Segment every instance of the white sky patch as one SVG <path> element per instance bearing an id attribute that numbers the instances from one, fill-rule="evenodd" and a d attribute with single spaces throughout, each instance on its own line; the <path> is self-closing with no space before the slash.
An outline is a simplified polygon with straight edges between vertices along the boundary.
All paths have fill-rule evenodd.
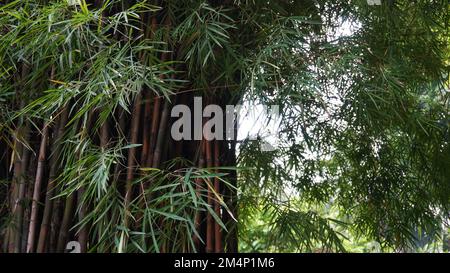
<path id="1" fill-rule="evenodd" d="M 278 129 L 280 122 L 280 118 L 278 114 L 270 111 L 271 107 L 270 105 L 266 105 L 255 103 L 249 101 L 245 101 L 243 105 L 241 106 L 238 123 L 238 131 L 237 140 L 240 141 L 247 139 L 257 139 L 258 137 L 264 140 L 269 141 L 274 144 L 278 138 Z"/>

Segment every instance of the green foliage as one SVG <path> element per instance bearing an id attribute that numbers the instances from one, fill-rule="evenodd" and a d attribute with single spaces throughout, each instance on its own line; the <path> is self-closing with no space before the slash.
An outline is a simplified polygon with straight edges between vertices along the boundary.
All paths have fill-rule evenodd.
<path id="1" fill-rule="evenodd" d="M 63 198 L 83 188 L 82 203 L 90 206 L 89 214 L 73 228 L 79 229 L 90 223 L 90 235 L 94 240 L 89 251 L 158 252 L 163 245 L 171 245 L 170 251 L 194 251 L 194 216 L 209 211 L 222 226 L 226 227 L 205 200 L 206 189 L 215 177 L 232 188 L 226 176 L 215 170 L 198 168 L 191 162 L 171 160 L 159 169 L 141 169 L 144 174 L 132 182 L 139 190 L 127 208 L 112 166 L 122 166 L 125 154 L 137 144 L 127 142 L 125 132 L 102 148 L 91 142 L 94 133 L 84 130 L 92 122 L 94 131 L 108 120 L 118 128 L 117 109 L 130 113 L 135 99 L 142 90 L 168 99 L 180 90 L 194 90 L 208 97 L 231 98 L 230 103 L 249 101 L 280 105 L 279 145 L 275 151 L 261 152 L 258 142 L 245 141 L 239 145 L 238 164 L 230 167 L 238 172 L 239 230 L 243 251 L 352 251 L 345 238 L 380 243 L 380 250 L 399 250 L 413 247 L 417 239 L 414 233 L 417 229 L 435 239 L 440 236 L 440 225 L 449 219 L 450 194 L 449 95 L 449 1 L 384 1 L 382 6 L 368 6 L 366 1 L 264 1 L 254 0 L 217 2 L 204 0 L 164 1 L 157 6 L 147 1 L 106 1 L 96 9 L 82 0 L 80 5 L 71 5 L 66 1 L 29 1 L 11 1 L 0 7 L 0 139 L 14 150 L 12 136 L 24 142 L 16 129 L 19 121 L 33 124 L 56 119 L 61 109 L 70 104 L 70 119 L 61 142 L 62 154 L 57 160 L 63 171 L 57 180 Z M 150 31 L 144 18 L 156 14 L 165 20 L 149 38 L 144 38 L 145 31 Z M 310 207 L 323 207 L 331 201 L 339 213 L 331 217 Z M 194 192 L 198 178 L 206 183 L 199 197 Z M 162 51 L 171 55 L 170 62 L 159 57 Z M 99 118 L 93 121 L 89 114 L 96 110 Z M 216 193 L 222 207 L 231 212 Z M 345 230 L 338 222 L 345 219 Z M 129 216 L 133 225 L 127 227 Z M 225 96 L 215 89 L 225 90 Z"/>

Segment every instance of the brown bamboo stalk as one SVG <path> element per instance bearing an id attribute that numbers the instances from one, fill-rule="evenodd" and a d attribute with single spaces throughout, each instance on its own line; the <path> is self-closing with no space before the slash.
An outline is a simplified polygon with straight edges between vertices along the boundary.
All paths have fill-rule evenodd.
<path id="1" fill-rule="evenodd" d="M 57 244 L 58 236 L 62 219 L 61 212 L 62 202 L 62 198 L 58 198 L 52 201 L 52 213 L 50 223 L 50 229 L 48 243 L 49 241 L 48 251 L 51 253 L 55 253 Z"/>
<path id="2" fill-rule="evenodd" d="M 10 229 L 8 228 L 6 229 L 5 230 L 4 237 L 3 237 L 4 239 L 2 247 L 3 248 L 3 252 L 7 253 L 8 251 L 8 247 L 9 237 Z"/>
<path id="3" fill-rule="evenodd" d="M 76 193 L 74 192 L 67 197 L 65 204 L 64 214 L 58 238 L 56 251 L 60 253 L 64 252 L 67 241 L 69 227 L 71 223 L 73 215 L 74 196 Z"/>
<path id="4" fill-rule="evenodd" d="M 141 157 L 140 161 L 142 166 L 147 166 L 147 159 L 149 151 L 150 141 L 150 132 L 151 120 L 150 122 L 151 116 L 151 98 L 149 92 L 145 92 L 144 95 L 144 109 L 143 130 L 142 134 L 143 133 L 142 137 L 143 143 Z"/>
<path id="5" fill-rule="evenodd" d="M 229 180 L 231 184 L 234 188 L 230 187 L 225 187 L 225 189 L 228 193 L 228 200 L 227 204 L 230 209 L 234 219 L 227 214 L 225 214 L 229 216 L 227 240 L 226 244 L 227 252 L 230 253 L 237 253 L 239 248 L 238 243 L 238 226 L 235 219 L 238 219 L 238 211 L 237 192 L 235 188 L 237 188 L 237 171 L 232 169 L 229 173 Z M 227 159 L 226 165 L 233 166 L 237 165 L 236 152 L 236 140 L 231 141 L 230 149 L 228 150 Z M 234 136 L 237 136 L 238 131 L 237 122 L 236 120 L 233 125 Z"/>
<path id="6" fill-rule="evenodd" d="M 24 150 L 24 145 L 18 138 L 23 135 L 23 118 L 20 118 L 17 125 L 14 142 L 14 148 L 12 152 L 14 160 L 14 164 L 12 184 L 11 189 L 10 206 L 11 210 L 12 220 L 8 228 L 9 229 L 8 236 L 8 252 L 13 253 L 17 249 L 16 244 L 16 240 L 17 236 L 16 233 L 20 233 L 19 225 L 17 217 L 19 207 L 20 195 L 20 177 L 24 174 L 20 172 L 22 172 L 23 158 L 22 154 Z M 19 83 L 18 86 L 23 86 L 23 82 L 27 74 L 28 74 L 29 68 L 27 64 L 23 63 L 22 66 L 21 72 L 15 74 L 16 81 Z M 21 99 L 19 104 L 21 110 L 25 105 L 25 100 Z M 16 94 L 21 95 L 22 91 L 23 92 L 21 88 L 16 88 Z"/>
<path id="7" fill-rule="evenodd" d="M 235 253 L 238 251 L 237 246 L 237 227 L 235 219 L 237 219 L 236 198 L 236 191 L 230 187 L 222 187 L 222 193 L 223 199 L 233 217 L 227 213 L 222 214 L 223 221 L 227 228 L 227 235 L 224 239 L 224 244 L 226 248 L 227 253 Z M 222 161 L 222 165 L 227 166 L 232 166 L 236 165 L 236 159 L 234 153 L 235 151 L 233 142 L 228 150 L 226 146 L 222 146 L 223 149 L 222 154 L 226 154 L 226 158 Z M 230 170 L 227 175 L 229 183 L 234 186 L 236 186 L 236 170 Z"/>
<path id="8" fill-rule="evenodd" d="M 150 137 L 151 133 L 150 131 L 151 126 L 152 106 L 151 95 L 149 90 L 146 87 L 143 91 L 143 96 L 145 105 L 144 110 L 142 138 L 143 143 L 140 161 L 140 165 L 145 167 L 149 166 L 148 159 L 148 155 L 150 151 L 150 145 L 151 140 Z M 157 20 L 156 16 L 149 16 L 147 23 L 143 16 L 141 21 L 144 32 L 144 37 L 149 38 L 154 35 L 157 25 Z M 142 181 L 139 188 L 141 194 L 138 207 L 142 207 L 146 206 L 145 187 Z M 139 211 L 136 220 L 135 225 L 138 229 L 142 225 L 143 213 L 142 211 Z M 143 53 L 141 57 L 141 62 L 146 63 L 147 61 L 146 56 L 147 55 Z M 150 25 L 150 27 L 147 26 Z"/>
<path id="9" fill-rule="evenodd" d="M 212 213 L 207 213 L 207 217 L 206 222 L 207 222 L 206 237 L 206 252 L 211 254 L 214 250 L 214 225 L 213 218 L 211 214 Z M 204 141 L 205 145 L 206 162 L 208 168 L 213 168 L 212 151 L 211 142 L 207 140 Z M 210 188 L 210 186 L 208 186 L 207 196 L 208 206 L 212 207 L 213 209 L 213 194 Z M 210 182 L 208 178 L 208 183 Z"/>
<path id="10" fill-rule="evenodd" d="M 125 132 L 126 124 L 128 120 L 126 112 L 121 106 L 119 109 L 118 118 L 119 116 L 119 126 L 116 125 L 117 133 L 118 133 L 118 137 L 124 137 L 126 136 Z"/>
<path id="11" fill-rule="evenodd" d="M 23 228 L 24 220 L 24 216 L 25 206 L 24 208 L 25 202 L 26 182 L 25 175 L 29 156 L 30 152 L 27 148 L 25 151 L 24 149 L 24 162 L 23 167 L 24 171 L 22 171 L 22 176 L 19 189 L 19 192 L 18 207 L 16 219 L 17 223 L 17 230 L 15 236 L 15 253 L 20 253 L 22 248 L 22 234 L 24 227 Z M 25 160 L 27 160 L 27 163 L 25 163 Z"/>
<path id="12" fill-rule="evenodd" d="M 126 119 L 125 112 L 121 106 L 118 110 L 117 116 L 119 120 L 119 124 L 115 126 L 116 128 L 118 138 L 120 138 L 125 130 L 125 125 Z M 114 167 L 114 173 L 112 182 L 115 186 L 121 175 L 122 165 L 121 166 L 120 162 L 117 162 Z"/>
<path id="13" fill-rule="evenodd" d="M 23 218 L 24 208 L 23 203 L 25 195 L 26 186 L 25 175 L 27 171 L 30 153 L 29 149 L 22 144 L 20 144 L 22 147 L 22 151 L 20 167 L 19 173 L 17 177 L 16 176 L 18 183 L 17 188 L 18 186 L 17 196 L 15 201 L 14 216 L 14 223 L 15 227 L 14 234 L 14 246 L 13 253 L 19 253 L 21 249 L 21 244 L 22 240 L 21 238 L 23 226 Z M 21 129 L 23 133 L 25 142 L 29 142 L 29 133 L 30 129 L 27 121 L 25 127 Z"/>
<path id="14" fill-rule="evenodd" d="M 53 198 L 57 192 L 56 184 L 55 181 L 57 176 L 58 170 L 58 162 L 61 149 L 61 144 L 57 143 L 57 139 L 53 140 L 52 145 L 55 149 L 50 160 L 50 164 L 49 181 L 47 185 L 46 191 L 46 195 L 40 231 L 38 239 L 37 250 L 35 250 L 39 253 L 43 253 L 47 244 L 47 239 L 50 220 L 52 215 L 53 203 Z M 68 106 L 65 106 L 61 112 L 61 116 L 59 122 L 57 137 L 60 138 L 62 137 L 64 130 L 68 117 Z"/>
<path id="15" fill-rule="evenodd" d="M 205 163 L 204 156 L 203 141 L 200 141 L 199 157 L 198 166 L 199 169 L 203 168 Z M 204 186 L 203 184 L 203 180 L 200 178 L 196 178 L 195 183 L 196 181 L 196 194 L 198 198 L 201 198 L 201 192 Z M 195 216 L 195 220 L 194 221 L 196 230 L 200 235 L 201 221 L 202 221 L 201 216 L 201 212 L 197 211 Z M 196 235 L 194 235 L 194 242 L 198 250 L 200 247 L 200 238 Z"/>
<path id="16" fill-rule="evenodd" d="M 3 163 L 5 167 L 5 172 L 0 175 L 1 179 L 7 179 L 8 177 L 8 173 L 7 166 L 9 166 L 8 157 L 9 152 L 9 148 L 7 144 L 1 140 L 0 139 L 0 143 L 2 144 L 1 150 L 2 148 L 2 158 L 1 163 Z M 1 231 L 1 236 L 0 234 L 1 241 L 2 253 L 6 253 L 8 249 L 8 244 L 9 230 L 10 229 L 6 228 L 2 230 Z M 10 198 L 9 191 L 5 193 L 6 202 L 8 203 Z"/>
<path id="17" fill-rule="evenodd" d="M 155 97 L 153 103 L 153 107 L 152 120 L 150 138 L 149 149 L 146 166 L 152 166 L 153 162 L 153 156 L 156 144 L 159 120 L 161 103 L 161 98 L 159 97 Z"/>
<path id="18" fill-rule="evenodd" d="M 19 188 L 14 178 L 20 171 L 15 172 L 16 168 L 20 170 L 20 164 L 22 164 L 18 162 L 21 160 L 16 160 L 19 161 L 14 163 L 14 174 L 12 182 L 13 183 L 12 187 L 11 196 L 11 202 L 12 204 L 10 205 L 11 209 L 11 215 L 14 215 L 15 211 L 15 201 L 18 195 L 18 192 Z M 12 218 L 12 222 L 10 224 L 9 222 L 8 231 L 8 243 L 7 252 L 10 253 L 14 253 L 14 245 L 15 231 L 15 227 L 14 218 Z M 17 149 L 16 147 L 16 151 L 17 153 Z M 18 157 L 17 154 L 16 157 Z"/>
<path id="19" fill-rule="evenodd" d="M 132 182 L 134 175 L 135 169 L 134 164 L 139 165 L 139 162 L 142 164 L 145 159 L 144 154 L 147 153 L 148 144 L 146 135 L 148 130 L 145 126 L 147 121 L 145 117 L 150 114 L 150 102 L 146 99 L 148 99 L 145 92 L 140 92 L 137 97 L 133 109 L 132 120 L 130 136 L 130 144 L 138 144 L 139 128 L 140 119 L 141 113 L 141 109 L 142 99 L 145 100 L 144 127 L 143 133 L 144 135 L 143 141 L 145 146 L 143 148 L 140 161 L 136 160 L 136 155 L 137 151 L 136 147 L 130 148 L 128 155 L 128 164 L 126 182 L 126 186 L 125 199 L 124 204 L 127 211 L 130 202 L 131 202 L 133 193 L 132 186 Z M 146 64 L 146 53 L 142 51 L 139 57 L 142 63 Z M 128 214 L 127 213 L 124 220 L 126 228 L 128 224 Z M 145 20 L 143 16 L 140 23 L 145 24 Z M 155 23 L 152 23 L 152 28 L 156 28 L 156 20 Z M 148 37 L 148 33 L 144 33 L 144 38 Z"/>
<path id="20" fill-rule="evenodd" d="M 60 228 L 57 241 L 56 252 L 64 252 L 67 241 L 69 230 L 73 220 L 73 212 L 76 198 L 77 194 L 80 194 L 80 191 L 73 191 L 66 199 L 64 209 L 63 217 Z M 86 124 L 86 128 L 89 128 L 92 123 L 93 119 L 94 112 L 92 109 L 88 114 L 88 118 Z M 77 127 L 79 128 L 82 123 L 80 122 Z M 62 123 L 60 127 L 66 123 Z M 51 194 L 49 193 L 46 195 L 48 196 Z M 75 156 L 79 156 L 78 154 Z M 38 249 L 39 252 L 39 246 Z"/>
<path id="21" fill-rule="evenodd" d="M 161 97 L 155 95 L 154 100 L 151 131 L 150 138 L 150 143 L 147 161 L 147 166 L 151 166 L 154 168 L 158 168 L 160 163 L 161 155 L 161 151 L 163 148 L 163 136 L 166 129 L 167 125 L 169 106 L 168 101 L 165 101 L 163 108 L 163 111 L 160 118 Z M 154 16 L 152 19 L 152 27 L 150 28 L 154 34 L 156 30 L 157 24 L 157 18 Z M 167 52 L 163 52 L 160 58 L 161 62 L 164 62 L 167 58 Z M 170 23 L 170 18 L 166 17 L 164 24 L 169 27 Z M 163 79 L 165 75 L 161 75 L 160 78 Z"/>
<path id="22" fill-rule="evenodd" d="M 77 194 L 78 222 L 82 222 L 88 213 L 88 209 L 87 206 L 89 205 L 83 202 L 83 198 L 85 191 L 85 187 L 83 186 L 78 190 Z M 89 223 L 85 222 L 80 228 L 77 235 L 78 241 L 80 245 L 80 253 L 86 253 L 88 249 L 88 242 L 89 238 L 88 234 L 89 226 L 88 228 Z M 101 125 L 100 130 L 100 145 L 102 148 L 106 148 L 108 141 L 108 122 L 107 120 Z M 91 109 L 88 119 L 86 128 L 88 133 L 93 130 L 94 118 L 96 111 Z"/>
<path id="23" fill-rule="evenodd" d="M 143 143 L 140 161 L 140 165 L 147 168 L 147 159 L 149 151 L 150 139 L 149 134 L 150 136 L 150 130 L 151 108 L 151 103 L 150 96 L 149 92 L 144 92 L 145 102 L 144 112 L 143 127 L 142 137 Z M 145 197 L 145 186 L 141 181 L 139 189 L 140 193 L 139 207 L 141 208 L 145 207 L 146 202 Z M 143 217 L 143 213 L 140 209 L 136 218 L 137 219 L 135 225 L 137 228 L 141 226 Z"/>
<path id="24" fill-rule="evenodd" d="M 150 151 L 150 136 L 151 124 L 150 120 L 152 115 L 152 110 L 151 112 L 152 105 L 151 96 L 149 90 L 145 90 L 144 95 L 145 108 L 144 109 L 144 115 L 143 138 L 143 146 L 141 156 L 141 165 L 147 166 L 148 162 L 147 158 Z M 147 33 L 146 31 L 145 37 L 150 38 L 155 33 L 157 25 L 157 19 L 154 15 L 151 19 L 151 27 L 147 28 Z"/>
<path id="25" fill-rule="evenodd" d="M 45 123 L 43 128 L 40 146 L 38 158 L 38 162 L 36 174 L 35 179 L 33 195 L 32 202 L 31 213 L 29 227 L 27 245 L 26 252 L 30 253 L 34 251 L 36 229 L 41 191 L 41 187 L 43 179 L 45 167 L 46 158 L 46 154 L 48 134 L 48 128 L 49 124 Z"/>
<path id="26" fill-rule="evenodd" d="M 100 147 L 105 148 L 107 148 L 110 138 L 109 137 L 109 124 L 107 119 L 102 125 L 101 127 L 100 140 Z"/>
<path id="27" fill-rule="evenodd" d="M 13 162 L 13 174 L 11 186 L 11 190 L 9 203 L 11 215 L 15 216 L 14 215 L 16 208 L 16 200 L 19 194 L 18 177 L 20 174 L 22 161 L 20 159 L 22 153 L 23 147 L 19 141 L 17 136 L 16 136 L 14 140 L 14 148 L 12 151 L 12 155 L 14 159 Z M 7 237 L 8 245 L 6 252 L 11 253 L 15 252 L 14 251 L 15 225 L 14 217 L 12 217 L 8 227 Z M 19 134 L 19 127 L 16 131 L 17 135 Z"/>
<path id="28" fill-rule="evenodd" d="M 87 206 L 89 205 L 83 202 L 83 198 L 85 191 L 85 187 L 81 186 L 77 192 L 77 198 L 76 202 L 77 202 L 78 221 L 79 223 L 83 221 L 87 214 L 88 209 Z M 77 235 L 78 241 L 80 245 L 80 253 L 87 253 L 88 235 L 88 223 L 84 223 L 80 228 Z M 93 130 L 94 126 L 94 121 L 98 112 L 94 109 L 91 109 L 89 113 L 85 128 L 88 135 Z M 101 145 L 106 146 L 107 142 L 107 138 L 103 139 L 103 133 L 100 139 Z M 102 125 L 100 129 L 103 132 L 103 130 L 107 130 L 107 120 Z"/>
<path id="29" fill-rule="evenodd" d="M 89 227 L 87 222 L 81 228 L 78 235 L 78 241 L 80 244 L 80 252 L 85 254 L 88 250 L 89 235 L 88 233 Z M 100 146 L 103 150 L 107 148 L 109 144 L 110 138 L 109 127 L 110 129 L 109 123 L 109 119 L 106 119 L 104 123 L 100 126 Z M 82 200 L 81 199 L 84 193 L 85 189 L 81 188 L 78 195 L 78 202 L 80 210 L 79 213 L 79 220 L 80 222 L 86 217 L 87 213 L 87 208 L 81 204 Z"/>
<path id="30" fill-rule="evenodd" d="M 216 220 L 214 225 L 215 239 L 215 252 L 218 253 L 222 253 L 223 251 L 222 240 L 222 230 L 218 222 Z M 214 144 L 214 166 L 216 167 L 220 167 L 220 154 L 219 141 L 215 139 Z M 216 197 L 214 200 L 214 209 L 216 214 L 220 219 L 221 217 L 221 210 L 219 201 Z M 216 176 L 214 179 L 214 189 L 216 193 L 220 196 L 220 191 L 221 193 L 219 180 Z M 218 169 L 215 170 L 218 171 Z"/>
<path id="31" fill-rule="evenodd" d="M 159 168 L 161 159 L 161 155 L 162 151 L 164 142 L 165 144 L 167 126 L 169 114 L 169 101 L 165 100 L 162 113 L 161 114 L 160 124 L 158 130 L 157 140 L 154 152 L 153 159 L 152 168 Z"/>
<path id="32" fill-rule="evenodd" d="M 125 190 L 124 205 L 126 212 L 124 219 L 124 226 L 127 228 L 129 224 L 129 207 L 132 199 L 133 191 L 133 181 L 135 169 L 137 163 L 136 156 L 137 151 L 136 147 L 131 147 L 128 152 L 128 160 L 126 182 Z M 140 92 L 136 98 L 134 104 L 132 115 L 132 121 L 130 133 L 130 144 L 138 144 L 138 137 L 139 127 L 141 108 L 141 98 L 142 94 Z M 126 246 L 127 239 L 125 237 L 124 246 Z"/>
<path id="33" fill-rule="evenodd" d="M 132 181 L 134 176 L 135 168 L 137 163 L 136 156 L 137 151 L 136 147 L 129 148 L 128 159 L 128 164 L 126 181 L 126 185 L 125 204 L 129 204 L 131 200 L 132 190 Z M 130 144 L 138 144 L 138 137 L 139 127 L 141 108 L 141 94 L 138 94 L 135 101 L 133 110 L 132 115 L 132 121 L 130 133 Z"/>
<path id="34" fill-rule="evenodd" d="M 62 198 L 56 198 L 52 203 L 51 211 L 52 211 L 50 223 L 49 250 L 51 252 L 56 252 L 56 247 L 58 238 L 58 234 L 60 229 L 60 224 L 62 220 L 61 217 Z M 57 142 L 61 140 L 65 131 L 66 122 L 68 118 L 69 112 L 67 106 L 62 109 L 61 117 L 58 120 L 58 124 L 54 127 L 57 128 L 56 134 L 54 136 L 53 146 L 60 145 L 62 144 Z M 59 172 L 59 168 L 57 162 L 60 155 L 60 148 L 55 146 L 55 150 L 52 157 L 50 161 L 50 179 L 53 180 Z M 53 196 L 55 196 L 59 193 L 60 187 L 57 185 L 55 185 Z"/>
<path id="35" fill-rule="evenodd" d="M 147 166 L 152 166 L 153 164 L 154 152 L 155 152 L 158 135 L 160 118 L 161 113 L 160 111 L 162 98 L 158 96 L 156 96 L 155 98 L 154 96 L 153 107 L 152 120 L 150 137 L 150 141 L 149 150 L 147 158 Z M 163 62 L 165 61 L 167 57 L 167 53 L 165 52 L 161 54 L 161 61 Z M 163 77 L 162 75 L 161 78 Z"/>
<path id="36" fill-rule="evenodd" d="M 33 199 L 34 181 L 38 163 L 38 155 L 32 153 L 29 159 L 27 175 L 26 191 L 25 198 L 25 209 L 23 219 L 22 242 L 21 253 L 26 253 L 27 243 L 28 239 L 29 227 L 31 212 L 31 203 Z M 34 147 L 37 145 L 34 143 Z"/>
<path id="37" fill-rule="evenodd" d="M 87 251 L 88 237 L 88 232 L 87 223 L 85 223 L 80 229 L 78 235 L 78 241 L 80 245 L 80 252 L 82 253 L 86 253 Z M 87 210 L 86 205 L 85 203 L 84 205 L 82 199 L 85 191 L 84 187 L 83 187 L 78 190 L 77 196 L 77 200 L 79 209 L 78 218 L 79 222 L 83 221 L 87 214 Z"/>

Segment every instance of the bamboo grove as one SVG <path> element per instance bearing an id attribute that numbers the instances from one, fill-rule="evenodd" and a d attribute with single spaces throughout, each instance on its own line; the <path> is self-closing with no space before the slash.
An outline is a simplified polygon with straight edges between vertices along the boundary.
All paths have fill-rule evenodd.
<path id="1" fill-rule="evenodd" d="M 393 249 L 405 249 L 415 241 L 412 231 L 418 229 L 437 238 L 442 235 L 441 225 L 447 221 L 450 197 L 448 92 L 449 36 L 449 2 L 442 1 L 386 1 L 379 7 L 368 6 L 366 1 L 232 1 L 179 0 L 125 1 L 112 0 L 50 1 L 3 1 L 0 8 L 0 252 L 65 252 L 69 242 L 76 241 L 84 252 L 236 252 L 241 249 L 260 251 L 251 241 L 262 240 L 266 250 L 285 251 L 312 251 L 316 245 L 327 251 L 344 251 L 345 236 L 339 231 L 343 226 L 358 237 L 365 236 Z M 177 119 L 171 116 L 173 106 L 183 104 L 194 111 L 194 97 L 201 97 L 204 104 L 235 105 L 246 101 L 280 105 L 279 146 L 273 151 L 261 151 L 259 141 L 213 140 L 173 140 L 170 128 Z M 312 208 L 331 202 L 340 209 L 339 220 L 327 218 Z M 270 225 L 257 236 L 253 233 L 251 224 L 259 213 L 269 218 Z M 345 20 L 356 22 L 359 27 L 349 35 L 333 36 Z M 213 117 L 206 115 L 201 122 L 206 125 Z"/>
<path id="2" fill-rule="evenodd" d="M 40 79 L 31 79 L 34 90 L 46 90 L 45 95 L 31 103 L 25 98 L 31 94 L 22 93 L 18 107 L 24 115 L 41 108 L 43 116 L 27 120 L 20 118 L 14 129 L 14 143 L 5 148 L 5 154 L 14 153 L 4 164 L 14 164 L 8 198 L 11 218 L 3 238 L 4 249 L 10 252 L 63 252 L 68 241 L 76 240 L 80 243 L 82 253 L 88 250 L 125 252 L 132 243 L 141 251 L 200 251 L 213 252 L 236 251 L 236 232 L 225 237 L 221 230 L 233 230 L 233 222 L 220 207 L 233 209 L 235 192 L 232 187 L 226 187 L 221 177 L 213 175 L 215 167 L 234 165 L 233 148 L 219 141 L 170 141 L 170 106 L 175 103 L 189 102 L 194 93 L 189 90 L 196 87 L 187 83 L 190 75 L 176 71 L 186 70 L 179 60 L 182 48 L 168 40 L 172 30 L 170 6 L 144 3 L 83 3 L 73 6 L 65 3 L 50 4 L 49 10 L 38 6 L 38 11 L 25 28 L 30 36 L 22 38 L 41 40 L 40 50 L 30 43 L 30 55 L 42 54 L 36 63 L 21 62 L 17 68 L 19 75 L 15 82 L 26 83 L 32 69 L 40 69 Z M 38 37 L 43 27 L 52 29 L 48 34 Z M 77 81 L 65 82 L 68 75 L 76 76 Z M 55 29 L 50 25 L 52 16 L 56 20 Z M 47 35 L 53 36 L 51 43 L 45 42 Z M 94 106 L 95 101 L 101 102 L 101 106 Z M 207 16 L 221 16 L 216 13 Z M 212 9 L 205 5 L 202 9 Z M 95 186 L 88 181 L 96 181 Z"/>

